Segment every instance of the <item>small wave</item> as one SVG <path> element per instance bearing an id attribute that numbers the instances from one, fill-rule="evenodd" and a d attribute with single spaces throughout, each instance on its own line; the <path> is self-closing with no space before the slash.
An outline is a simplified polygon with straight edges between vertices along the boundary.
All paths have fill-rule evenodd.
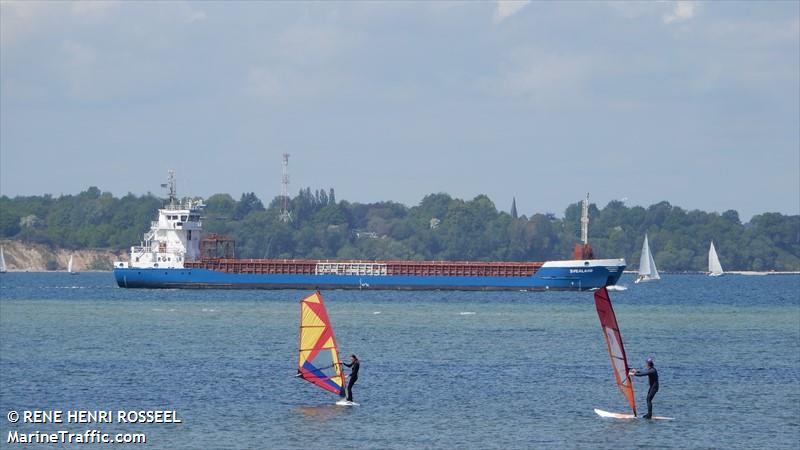
<path id="1" fill-rule="evenodd" d="M 458 314 L 460 315 L 475 315 L 476 313 L 477 312 L 467 311 L 463 311 Z"/>
<path id="2" fill-rule="evenodd" d="M 377 311 L 373 312 L 374 315 L 378 315 L 381 314 L 381 311 Z"/>
<path id="3" fill-rule="evenodd" d="M 202 311 L 205 312 L 215 312 L 216 310 L 212 308 L 202 308 Z"/>
<path id="4" fill-rule="evenodd" d="M 623 285 L 612 285 L 607 287 L 607 290 L 612 291 L 623 291 L 628 290 L 628 287 Z"/>

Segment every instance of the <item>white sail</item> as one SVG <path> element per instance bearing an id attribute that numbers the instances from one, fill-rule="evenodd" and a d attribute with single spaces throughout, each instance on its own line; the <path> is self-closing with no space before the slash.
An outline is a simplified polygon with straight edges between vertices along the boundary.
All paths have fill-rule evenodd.
<path id="1" fill-rule="evenodd" d="M 648 281 L 654 281 L 660 279 L 652 254 L 649 247 L 647 234 L 645 237 L 641 253 L 639 269 L 638 273 L 639 275 L 636 281 L 636 283 Z"/>
<path id="2" fill-rule="evenodd" d="M 6 267 L 6 263 L 5 261 L 3 248 L 4 247 L 0 246 L 0 273 L 4 273 L 7 271 Z"/>
<path id="3" fill-rule="evenodd" d="M 708 260 L 708 268 L 709 276 L 719 276 L 724 274 L 721 264 L 714 246 L 713 240 L 710 245 Z"/>
<path id="4" fill-rule="evenodd" d="M 67 270 L 69 273 L 73 273 L 73 255 L 70 255 L 70 258 L 69 258 Z"/>

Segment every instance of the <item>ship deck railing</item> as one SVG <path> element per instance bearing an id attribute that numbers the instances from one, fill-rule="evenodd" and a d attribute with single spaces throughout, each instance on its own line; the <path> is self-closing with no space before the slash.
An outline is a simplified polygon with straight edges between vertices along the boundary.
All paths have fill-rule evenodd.
<path id="1" fill-rule="evenodd" d="M 346 261 L 338 260 L 299 260 L 285 259 L 281 260 L 208 258 L 185 263 L 187 268 L 200 268 L 230 273 L 253 274 L 318 275 L 355 275 L 374 276 L 378 275 L 399 276 L 438 276 L 487 277 L 530 277 L 543 265 L 537 262 L 486 262 L 464 261 L 375 261 L 353 260 Z"/>

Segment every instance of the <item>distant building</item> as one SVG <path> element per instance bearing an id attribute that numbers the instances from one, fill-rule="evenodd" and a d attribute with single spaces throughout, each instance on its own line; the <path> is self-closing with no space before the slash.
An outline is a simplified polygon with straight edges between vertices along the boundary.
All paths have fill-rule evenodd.
<path id="1" fill-rule="evenodd" d="M 355 234 L 358 239 L 377 239 L 380 237 L 376 232 L 362 231 L 356 231 Z"/>

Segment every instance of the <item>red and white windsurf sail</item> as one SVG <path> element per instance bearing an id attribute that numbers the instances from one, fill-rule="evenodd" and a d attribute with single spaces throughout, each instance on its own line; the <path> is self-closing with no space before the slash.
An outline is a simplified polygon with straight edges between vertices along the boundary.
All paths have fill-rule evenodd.
<path id="1" fill-rule="evenodd" d="M 611 360 L 613 372 L 617 384 L 621 392 L 627 399 L 632 409 L 634 416 L 636 415 L 636 406 L 632 381 L 629 374 L 629 369 L 624 348 L 615 314 L 606 288 L 604 287 L 595 291 L 594 295 L 595 303 L 601 326 Z"/>

